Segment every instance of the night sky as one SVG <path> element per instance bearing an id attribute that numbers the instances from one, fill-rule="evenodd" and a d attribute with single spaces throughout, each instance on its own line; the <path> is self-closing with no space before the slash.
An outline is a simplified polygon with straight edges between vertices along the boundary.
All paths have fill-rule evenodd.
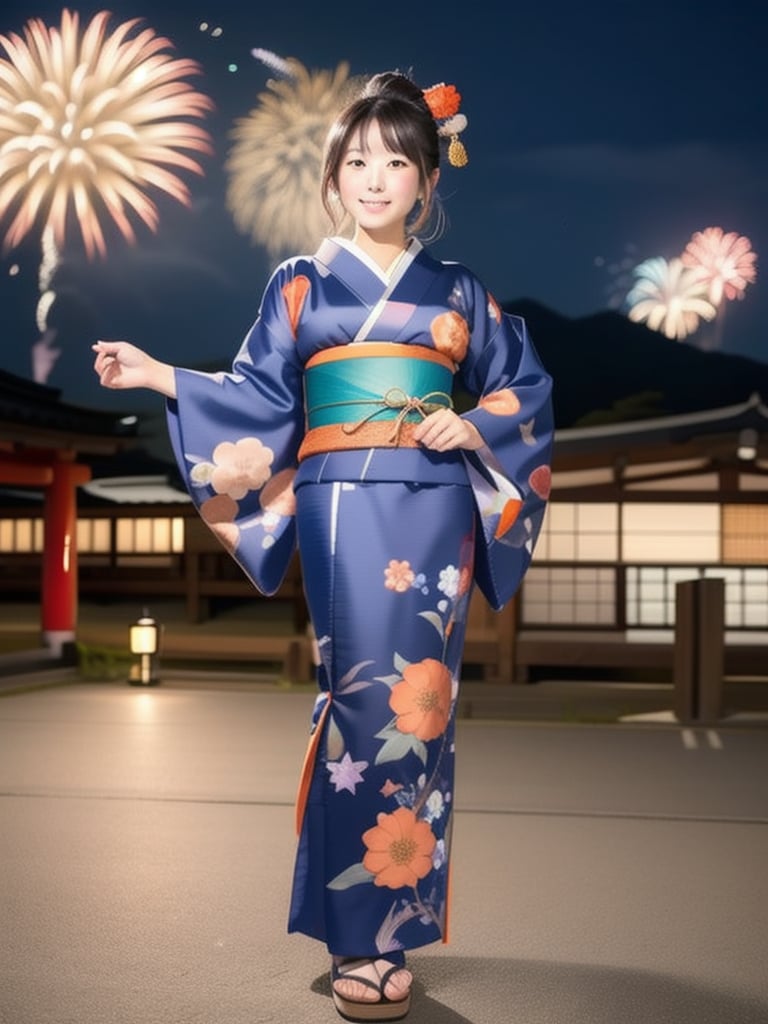
<path id="1" fill-rule="evenodd" d="M 423 87 L 445 80 L 459 88 L 470 124 L 463 137 L 471 160 L 465 169 L 444 168 L 440 189 L 450 227 L 433 249 L 439 257 L 463 261 L 479 275 L 502 302 L 529 297 L 573 318 L 618 306 L 629 288 L 629 268 L 650 256 L 679 256 L 693 232 L 715 225 L 748 236 L 758 256 L 758 276 L 742 300 L 729 303 L 719 342 L 721 350 L 767 361 L 768 282 L 763 280 L 763 253 L 768 252 L 765 15 L 746 15 L 744 6 L 695 2 L 498 4 L 482 0 L 457 13 L 452 5 L 329 3 L 198 4 L 122 1 L 108 5 L 116 23 L 137 16 L 174 43 L 178 55 L 199 60 L 204 71 L 194 84 L 213 99 L 217 110 L 206 122 L 215 139 L 216 156 L 204 159 L 205 177 L 183 176 L 194 192 L 192 209 L 161 199 L 158 235 L 138 226 L 136 247 L 110 237 L 107 258 L 88 263 L 77 243 L 64 247 L 56 280 L 57 303 L 51 312 L 63 351 L 47 379 L 69 402 L 101 408 L 151 408 L 153 398 L 102 391 L 92 373 L 89 344 L 98 337 L 126 337 L 172 363 L 227 366 L 255 314 L 273 259 L 236 229 L 224 203 L 226 160 L 233 123 L 252 109 L 270 74 L 249 52 L 259 46 L 318 70 L 347 61 L 354 76 L 392 68 L 410 70 Z M 1 259 L 0 299 L 3 315 L 0 368 L 30 378 L 40 246 L 39 233 Z M 58 26 L 62 6 L 32 1 L 2 5 L 0 32 L 19 31 L 32 15 Z M 101 7 L 74 5 L 86 22 Z"/>

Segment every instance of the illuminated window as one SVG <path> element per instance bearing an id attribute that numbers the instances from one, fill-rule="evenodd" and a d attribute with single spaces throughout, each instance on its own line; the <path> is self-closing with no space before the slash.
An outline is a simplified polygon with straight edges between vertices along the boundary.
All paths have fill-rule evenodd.
<path id="1" fill-rule="evenodd" d="M 676 583 L 698 578 L 723 578 L 725 582 L 725 627 L 732 629 L 752 628 L 761 629 L 768 628 L 768 568 L 726 568 L 715 566 L 704 568 L 629 566 L 626 572 L 626 621 L 628 627 L 641 627 L 672 628 L 675 624 Z"/>
<path id="2" fill-rule="evenodd" d="M 82 554 L 108 554 L 111 550 L 111 531 L 109 519 L 80 519 L 77 523 L 77 549 Z"/>
<path id="3" fill-rule="evenodd" d="M 723 578 L 725 582 L 725 624 L 727 628 L 737 629 L 742 628 L 768 628 L 768 568 L 728 568 L 710 567 L 703 573 L 707 577 Z"/>
<path id="4" fill-rule="evenodd" d="M 6 519 L 0 520 L 0 551 L 5 553 L 20 554 L 40 553 L 43 549 L 43 520 L 39 518 L 33 519 L 21 518 L 23 519 Z"/>
<path id="5" fill-rule="evenodd" d="M 768 505 L 724 505 L 722 512 L 723 516 L 722 525 L 723 563 L 755 564 L 768 565 Z"/>
<path id="6" fill-rule="evenodd" d="M 630 563 L 716 563 L 720 561 L 720 508 L 719 504 L 679 503 L 625 503 L 622 512 L 622 561 Z"/>
<path id="7" fill-rule="evenodd" d="M 116 522 L 116 550 L 119 555 L 134 554 L 152 554 L 163 555 L 183 552 L 183 521 L 181 517 L 165 518 L 144 518 L 119 518 Z"/>
<path id="8" fill-rule="evenodd" d="M 628 566 L 626 572 L 626 627 L 674 627 L 675 620 L 676 585 L 680 582 L 700 577 L 700 570 L 692 568 L 672 568 L 664 566 Z"/>
<path id="9" fill-rule="evenodd" d="M 14 533 L 15 521 L 7 519 L 0 519 L 0 552 L 8 553 L 14 551 Z"/>
<path id="10" fill-rule="evenodd" d="M 536 561 L 615 562 L 618 556 L 618 506 L 614 503 L 586 503 L 552 502 L 548 507 L 534 554 Z"/>
<path id="11" fill-rule="evenodd" d="M 616 582 L 614 569 L 599 567 L 544 567 L 532 566 L 527 572 L 522 593 L 521 616 L 524 625 L 599 626 L 611 626 L 615 624 L 616 602 Z"/>

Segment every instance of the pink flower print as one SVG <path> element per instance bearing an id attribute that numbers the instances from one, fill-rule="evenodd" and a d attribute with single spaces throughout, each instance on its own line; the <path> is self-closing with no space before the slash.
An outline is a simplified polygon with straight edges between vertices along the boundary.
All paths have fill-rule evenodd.
<path id="1" fill-rule="evenodd" d="M 274 456 L 274 452 L 255 437 L 245 437 L 234 443 L 228 441 L 218 444 L 214 450 L 212 457 L 214 465 L 210 481 L 213 488 L 218 494 L 225 494 L 236 500 L 243 498 L 251 490 L 259 490 L 271 476 L 271 466 Z"/>
<path id="2" fill-rule="evenodd" d="M 462 539 L 459 561 L 459 570 L 460 570 L 457 596 L 461 597 L 470 590 L 472 583 L 474 571 L 474 532 L 472 531 Z"/>
<path id="3" fill-rule="evenodd" d="M 260 506 L 268 513 L 278 516 L 295 516 L 296 500 L 292 485 L 296 474 L 296 469 L 285 469 L 275 474 L 264 486 L 260 496 Z"/>
<path id="4" fill-rule="evenodd" d="M 231 553 L 235 550 L 239 541 L 240 530 L 234 520 L 238 510 L 237 502 L 227 495 L 218 495 L 204 501 L 201 505 L 199 511 L 202 518 L 226 549 Z"/>
<path id="5" fill-rule="evenodd" d="M 537 496 L 545 500 L 549 497 L 551 491 L 552 481 L 551 471 L 549 465 L 542 465 L 533 470 L 529 477 L 529 484 L 531 488 Z"/>
<path id="6" fill-rule="evenodd" d="M 415 574 L 408 561 L 400 561 L 392 559 L 384 570 L 385 580 L 385 587 L 398 593 L 404 593 L 411 587 L 415 579 Z"/>
<path id="7" fill-rule="evenodd" d="M 473 577 L 473 567 L 470 565 L 465 565 L 460 568 L 457 596 L 460 597 L 467 593 L 470 589 Z"/>

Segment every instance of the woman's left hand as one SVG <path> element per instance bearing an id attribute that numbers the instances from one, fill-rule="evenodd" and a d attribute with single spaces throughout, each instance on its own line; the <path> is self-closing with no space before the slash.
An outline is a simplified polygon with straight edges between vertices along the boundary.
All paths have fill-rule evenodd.
<path id="1" fill-rule="evenodd" d="M 429 415 L 414 428 L 414 439 L 430 449 L 443 452 L 460 448 L 470 450 L 476 450 L 483 446 L 485 442 L 476 427 L 469 421 L 464 419 L 451 409 L 441 409 Z"/>

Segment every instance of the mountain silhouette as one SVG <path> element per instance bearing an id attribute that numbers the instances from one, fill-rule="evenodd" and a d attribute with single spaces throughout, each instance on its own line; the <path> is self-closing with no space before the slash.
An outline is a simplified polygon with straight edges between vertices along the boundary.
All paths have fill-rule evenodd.
<path id="1" fill-rule="evenodd" d="M 502 304 L 505 310 L 525 318 L 539 356 L 554 380 L 553 395 L 557 428 L 568 428 L 597 411 L 608 410 L 613 420 L 638 418 L 637 408 L 647 415 L 654 409 L 657 415 L 674 415 L 744 403 L 755 391 L 768 400 L 768 364 L 747 357 L 715 351 L 703 351 L 690 344 L 673 341 L 615 311 L 605 311 L 578 318 L 568 318 L 535 301 L 526 298 Z"/>

